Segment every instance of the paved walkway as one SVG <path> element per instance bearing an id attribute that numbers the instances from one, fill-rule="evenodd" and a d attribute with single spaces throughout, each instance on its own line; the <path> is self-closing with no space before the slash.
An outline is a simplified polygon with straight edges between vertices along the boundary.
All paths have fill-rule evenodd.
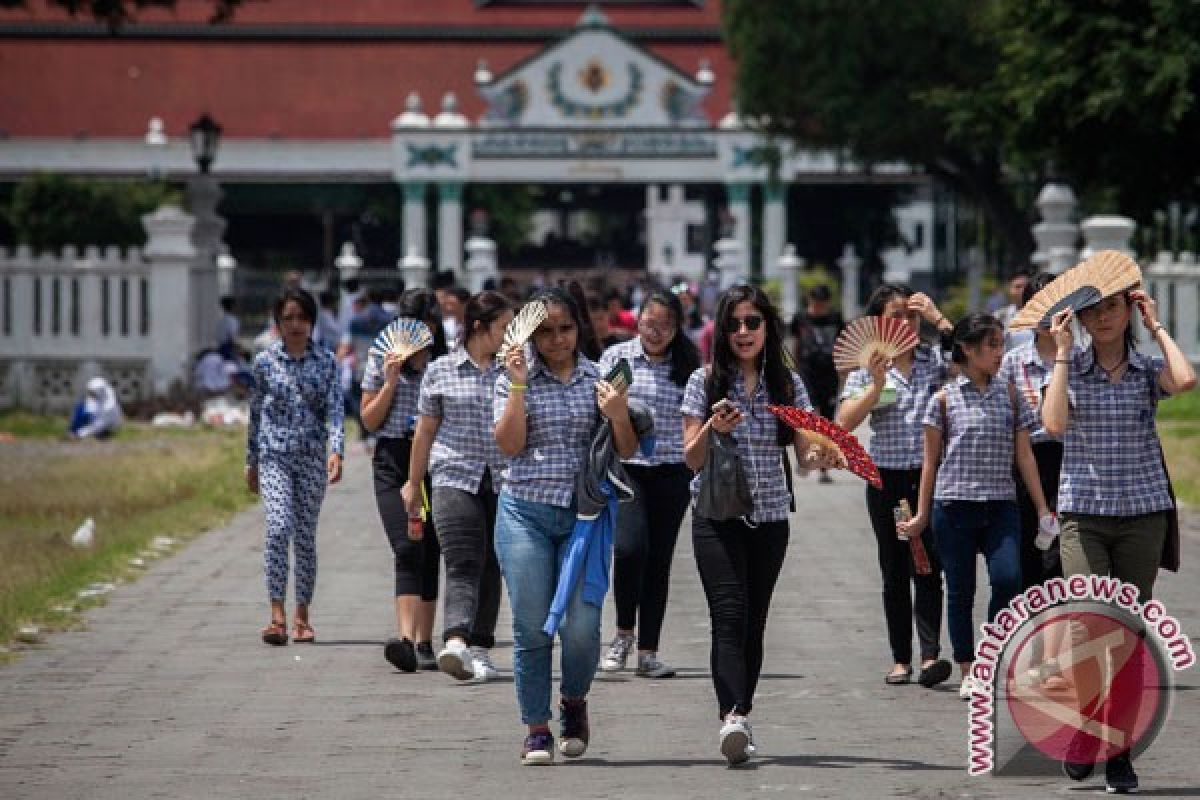
<path id="1" fill-rule="evenodd" d="M 841 472 L 832 487 L 801 481 L 791 547 L 768 627 L 767 661 L 757 700 L 755 732 L 763 754 L 750 769 L 727 770 L 717 751 L 715 713 L 708 671 L 708 621 L 687 535 L 680 537 L 662 655 L 682 669 L 678 679 L 657 682 L 627 677 L 598 681 L 591 696 L 593 743 L 585 760 L 548 769 L 522 768 L 516 760 L 521 739 L 511 679 L 507 608 L 500 622 L 502 682 L 483 686 L 457 683 L 438 673 L 399 675 L 383 660 L 380 645 L 391 629 L 390 555 L 374 509 L 367 459 L 356 453 L 347 464 L 347 480 L 328 495 L 320 531 L 321 570 L 314 616 L 321 643 L 312 647 L 267 648 L 256 637 L 266 616 L 261 573 L 261 511 L 255 508 L 152 568 L 140 582 L 117 589 L 107 606 L 89 613 L 87 631 L 61 634 L 0 672 L 0 798 L 491 798 L 911 797 L 1080 797 L 1096 793 L 1060 779 L 970 778 L 966 772 L 966 708 L 949 685 L 938 691 L 882 685 L 888 663 L 873 546 L 858 481 Z M 1180 675 L 1175 713 L 1166 734 L 1138 764 L 1147 794 L 1200 796 L 1199 715 L 1195 672 Z M 1186 534 L 1183 573 L 1163 577 L 1158 594 L 1194 637 L 1200 633 L 1200 534 Z M 605 610 L 605 639 L 612 635 L 612 609 Z"/>

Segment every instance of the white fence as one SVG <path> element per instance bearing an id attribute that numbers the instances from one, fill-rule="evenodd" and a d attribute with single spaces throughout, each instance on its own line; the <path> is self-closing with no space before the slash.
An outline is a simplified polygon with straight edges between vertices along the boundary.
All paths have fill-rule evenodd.
<path id="1" fill-rule="evenodd" d="M 1200 365 L 1200 267 L 1194 253 L 1184 252 L 1177 255 L 1161 251 L 1153 262 L 1142 266 L 1149 293 L 1156 299 L 1160 319 L 1177 343 L 1193 364 Z"/>
<path id="2" fill-rule="evenodd" d="M 123 404 L 166 393 L 176 383 L 186 383 L 192 357 L 212 338 L 217 306 L 215 266 L 197 263 L 191 240 L 193 217 L 173 207 L 163 207 L 142 219 L 148 235 L 147 247 L 122 252 L 117 248 L 64 248 L 60 254 L 34 253 L 25 246 L 13 251 L 0 250 L 0 407 L 20 406 L 45 411 L 65 411 L 77 399 L 86 380 L 100 374 L 114 383 Z"/>

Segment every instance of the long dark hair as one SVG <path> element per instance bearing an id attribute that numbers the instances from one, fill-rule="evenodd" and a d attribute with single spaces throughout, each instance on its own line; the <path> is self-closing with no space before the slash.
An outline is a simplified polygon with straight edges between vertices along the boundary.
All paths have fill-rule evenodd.
<path id="1" fill-rule="evenodd" d="M 784 327 L 779 315 L 766 294 L 757 287 L 743 284 L 726 289 L 718 298 L 714 327 L 712 364 L 705 386 L 709 414 L 713 404 L 726 397 L 734 384 L 739 363 L 729 343 L 727 327 L 737 305 L 742 302 L 749 302 L 763 315 L 766 334 L 764 346 L 759 358 L 759 365 L 770 403 L 781 405 L 792 405 L 795 397 L 795 389 L 791 372 L 785 364 L 783 342 Z M 794 437 L 790 428 L 780 421 L 777 425 L 777 441 L 782 447 L 790 444 Z"/>
<path id="2" fill-rule="evenodd" d="M 1004 328 L 997 318 L 990 314 L 976 312 L 967 315 L 955 325 L 951 335 L 953 340 L 952 359 L 955 364 L 965 365 L 967 360 L 965 349 L 966 345 L 974 346 L 980 344 L 990 334 L 994 332 L 1003 334 Z"/>
<path id="3" fill-rule="evenodd" d="M 577 319 L 579 333 L 577 349 L 593 361 L 598 360 L 604 348 L 591 322 L 586 295 L 582 286 L 578 281 L 572 280 L 567 284 L 566 291 L 574 301 L 580 313 Z"/>
<path id="4" fill-rule="evenodd" d="M 561 306 L 566 308 L 575 323 L 577 330 L 577 339 L 575 351 L 576 359 L 581 354 L 590 358 L 584 348 L 585 331 L 591 334 L 591 339 L 595 338 L 586 314 L 582 312 L 579 304 L 566 290 L 556 287 L 549 287 L 540 290 L 531 298 L 530 302 L 538 301 Z"/>
<path id="5" fill-rule="evenodd" d="M 478 334 L 486 334 L 487 328 L 507 311 L 512 310 L 512 305 L 508 298 L 496 291 L 487 290 L 472 296 L 466 303 L 464 309 L 464 323 L 459 333 L 460 342 L 464 346 L 471 337 Z"/>
<path id="6" fill-rule="evenodd" d="M 652 289 L 642 302 L 641 313 L 651 304 L 658 304 L 667 309 L 671 318 L 673 329 L 673 336 L 667 354 L 671 367 L 669 376 L 673 383 L 681 387 L 685 386 L 692 373 L 701 366 L 702 360 L 698 349 L 683 329 L 684 315 L 681 302 L 675 294 L 661 289 Z"/>
<path id="7" fill-rule="evenodd" d="M 401 296 L 397 307 L 398 311 L 397 316 L 413 318 L 425 323 L 430 329 L 433 335 L 434 343 L 431 348 L 431 358 L 437 358 L 449 351 L 435 292 L 429 289 L 417 288 L 406 290 Z M 408 363 L 404 368 L 408 369 Z"/>

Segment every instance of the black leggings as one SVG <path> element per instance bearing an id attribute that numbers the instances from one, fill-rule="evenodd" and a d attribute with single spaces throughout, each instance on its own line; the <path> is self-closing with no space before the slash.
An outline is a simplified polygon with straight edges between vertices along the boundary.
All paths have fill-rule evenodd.
<path id="1" fill-rule="evenodd" d="M 416 541 L 410 540 L 407 533 L 408 515 L 401 494 L 401 489 L 407 480 L 412 439 L 406 438 L 382 438 L 377 441 L 373 459 L 374 489 L 378 511 L 394 555 L 395 596 L 419 595 L 423 601 L 432 602 L 438 598 L 439 564 L 441 553 L 432 519 L 427 519 L 423 539 Z M 426 492 L 431 491 L 426 479 Z"/>
<path id="2" fill-rule="evenodd" d="M 664 464 L 655 467 L 630 465 L 625 468 L 635 487 L 635 499 L 619 506 L 615 536 L 613 582 L 618 629 L 630 630 L 637 626 L 639 650 L 657 651 L 667 602 L 671 566 L 679 529 L 690 500 L 691 471 L 683 464 Z"/>
<path id="3" fill-rule="evenodd" d="M 714 521 L 693 513 L 693 549 L 709 608 L 711 627 L 710 667 L 718 704 L 718 714 L 721 719 L 732 710 L 745 715 L 750 712 L 763 661 L 763 641 L 771 597 L 786 554 L 789 532 L 787 521 L 763 522 L 752 528 L 740 520 Z"/>
<path id="4" fill-rule="evenodd" d="M 1022 590 L 1038 585 L 1049 579 L 1062 576 L 1059 539 L 1055 539 L 1047 551 L 1038 550 L 1034 542 L 1038 532 L 1038 516 L 1032 500 L 1019 474 L 1014 470 L 1016 482 L 1021 529 L 1020 553 L 1022 582 Z M 1063 453 L 1063 444 L 1055 441 L 1045 441 L 1032 444 L 1032 450 L 1038 467 L 1040 483 L 1047 503 L 1051 510 L 1056 510 L 1059 480 Z"/>
<path id="5" fill-rule="evenodd" d="M 893 509 L 905 498 L 915 514 L 921 469 L 880 469 L 883 489 L 866 486 L 866 505 L 877 543 L 877 556 L 883 582 L 882 597 L 889 642 L 895 663 L 911 664 L 913 623 L 915 622 L 922 660 L 936 659 L 940 652 L 940 636 L 943 602 L 942 575 L 934 544 L 933 531 L 927 530 L 921 538 L 932 568 L 931 574 L 923 576 L 917 575 L 913 566 L 909 542 L 898 540 Z"/>

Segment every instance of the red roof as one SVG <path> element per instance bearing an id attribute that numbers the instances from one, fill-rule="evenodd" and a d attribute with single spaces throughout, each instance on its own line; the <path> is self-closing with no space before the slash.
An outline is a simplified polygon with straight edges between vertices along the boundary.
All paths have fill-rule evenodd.
<path id="1" fill-rule="evenodd" d="M 574 26 L 585 5 L 544 7 L 498 4 L 476 7 L 475 0 L 404 2 L 390 0 L 251 0 L 239 9 L 232 24 L 207 26 L 212 4 L 198 0 L 179 0 L 177 12 L 147 8 L 122 35 L 110 36 L 88 19 L 75 19 L 42 3 L 30 2 L 30 9 L 0 11 L 0 128 L 10 136 L 76 137 L 141 137 L 150 117 L 162 117 L 169 135 L 179 137 L 199 114 L 208 110 L 231 137 L 338 138 L 385 138 L 409 91 L 420 93 L 426 113 L 436 113 L 446 92 L 456 93 L 462 113 L 475 120 L 484 108 L 472 82 L 476 63 L 482 57 L 496 76 L 547 46 Z M 718 78 L 705 108 L 715 122 L 729 109 L 734 67 L 719 38 L 719 2 L 709 0 L 701 5 L 660 3 L 651 8 L 604 7 L 613 27 L 686 73 L 693 74 L 702 59 L 708 59 Z"/>

